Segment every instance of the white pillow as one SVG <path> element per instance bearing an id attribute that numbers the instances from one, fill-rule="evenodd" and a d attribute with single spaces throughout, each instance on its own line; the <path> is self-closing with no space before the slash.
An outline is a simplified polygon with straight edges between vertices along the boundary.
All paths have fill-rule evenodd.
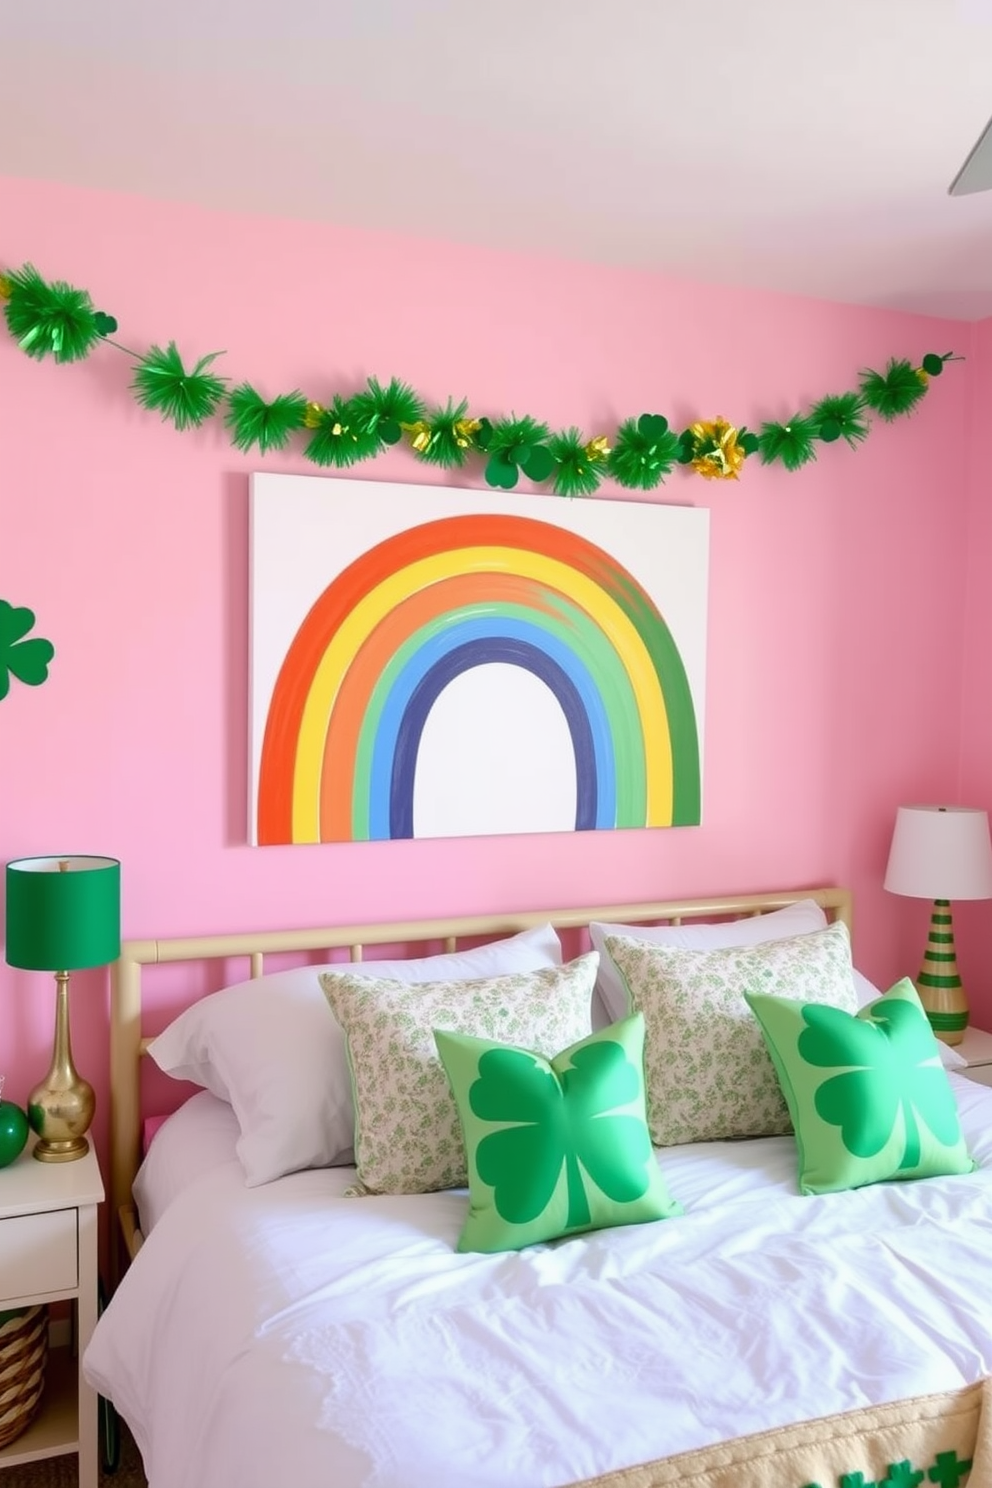
<path id="1" fill-rule="evenodd" d="M 202 1089 L 190 1098 L 162 1123 L 147 1151 L 134 1181 L 132 1191 L 138 1210 L 142 1232 L 146 1238 L 174 1198 L 201 1175 L 229 1162 L 237 1163 L 236 1147 L 239 1131 L 237 1119 L 229 1103 Z"/>
<path id="2" fill-rule="evenodd" d="M 183 1012 L 149 1047 L 156 1065 L 175 1078 L 194 1082 L 232 1105 L 242 1132 L 236 1148 L 250 1188 L 297 1170 L 353 1162 L 354 1104 L 343 1031 L 329 1008 L 319 982 L 320 972 L 339 971 L 412 983 L 465 980 L 539 970 L 561 965 L 561 945 L 551 924 L 471 950 L 417 959 L 309 966 L 258 978 L 208 995 Z"/>
<path id="3" fill-rule="evenodd" d="M 825 913 L 813 899 L 807 899 L 768 913 L 725 922 L 659 926 L 627 925 L 592 922 L 589 928 L 593 947 L 601 953 L 597 989 L 612 1019 L 616 1021 L 629 1013 L 627 994 L 623 979 L 605 947 L 605 936 L 617 935 L 653 944 L 702 951 L 750 946 L 824 929 L 828 923 Z"/>
<path id="4" fill-rule="evenodd" d="M 876 987 L 867 977 L 855 969 L 853 973 L 857 999 L 857 1005 L 859 1009 L 876 1000 L 883 995 L 882 991 Z"/>

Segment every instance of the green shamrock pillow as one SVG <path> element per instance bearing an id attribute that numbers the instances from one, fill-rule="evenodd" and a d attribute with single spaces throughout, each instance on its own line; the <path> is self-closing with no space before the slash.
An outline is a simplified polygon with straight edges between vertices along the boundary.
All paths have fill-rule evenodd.
<path id="1" fill-rule="evenodd" d="M 837 1008 L 754 993 L 744 994 L 760 1025 L 792 1117 L 798 1145 L 800 1191 L 809 1194 L 833 1192 L 880 1182 L 971 1172 L 974 1166 L 962 1137 L 954 1095 L 940 1059 L 939 1049 L 912 982 L 905 978 L 854 1015 Z"/>
<path id="2" fill-rule="evenodd" d="M 643 1066 L 644 1020 L 638 1013 L 586 1038 L 550 1059 L 528 1050 L 461 1034 L 435 1030 L 437 1048 L 448 1075 L 463 1128 L 469 1170 L 470 1210 L 457 1247 L 461 1251 L 501 1252 L 591 1229 L 646 1222 L 683 1213 L 680 1205 L 671 1199 L 655 1159 L 646 1122 Z"/>

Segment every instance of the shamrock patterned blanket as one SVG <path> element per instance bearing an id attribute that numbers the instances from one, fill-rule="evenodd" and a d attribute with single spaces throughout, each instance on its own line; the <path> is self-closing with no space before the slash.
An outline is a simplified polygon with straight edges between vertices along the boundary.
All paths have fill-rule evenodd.
<path id="1" fill-rule="evenodd" d="M 992 1488 L 986 1378 L 992 1374 L 992 1089 L 953 1076 L 962 1127 L 978 1166 L 975 1172 L 806 1197 L 798 1194 L 794 1137 L 666 1148 L 656 1157 L 684 1215 L 494 1255 L 455 1252 L 468 1201 L 463 1191 L 394 1198 L 346 1198 L 353 1169 L 310 1170 L 249 1190 L 232 1142 L 168 1201 L 102 1318 L 83 1362 L 88 1378 L 124 1413 L 142 1449 L 151 1488 L 332 1488 L 668 1488 Z M 170 1158 L 168 1123 L 152 1145 L 162 1163 Z"/>
<path id="2" fill-rule="evenodd" d="M 983 1488 L 992 1482 L 992 1380 L 959 1389 L 882 1406 L 871 1406 L 824 1419 L 761 1433 L 598 1478 L 594 1488 L 750 1488 L 932 1488 Z"/>

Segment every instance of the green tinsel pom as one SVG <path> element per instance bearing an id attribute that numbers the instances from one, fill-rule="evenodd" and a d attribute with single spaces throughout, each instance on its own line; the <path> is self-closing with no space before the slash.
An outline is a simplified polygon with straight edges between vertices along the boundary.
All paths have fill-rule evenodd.
<path id="1" fill-rule="evenodd" d="M 926 393 L 926 382 L 908 359 L 890 358 L 884 374 L 868 369 L 861 374 L 860 385 L 865 404 L 887 422 L 912 411 Z"/>
<path id="2" fill-rule="evenodd" d="M 345 400 L 339 395 L 335 395 L 329 407 L 321 408 L 314 404 L 307 405 L 306 425 L 314 431 L 304 450 L 305 456 L 317 465 L 347 468 L 375 454 L 382 445 L 377 436 L 362 432 L 359 428 L 351 400 Z"/>
<path id="3" fill-rule="evenodd" d="M 547 440 L 547 446 L 557 466 L 554 477 L 554 490 L 556 495 L 569 498 L 593 495 L 598 488 L 606 470 L 607 461 L 602 458 L 595 458 L 590 455 L 588 443 L 578 428 L 574 427 L 551 435 Z"/>
<path id="4" fill-rule="evenodd" d="M 232 432 L 233 443 L 239 449 L 246 452 L 257 446 L 261 454 L 285 448 L 293 432 L 304 427 L 307 400 L 300 391 L 279 396 L 270 402 L 265 402 L 255 389 L 243 382 L 230 393 L 225 422 Z"/>
<path id="5" fill-rule="evenodd" d="M 384 389 L 375 376 L 369 376 L 367 389 L 354 395 L 349 403 L 360 437 L 374 438 L 378 444 L 396 444 L 402 436 L 402 426 L 416 423 L 423 418 L 424 402 L 411 386 L 394 377 Z"/>
<path id="6" fill-rule="evenodd" d="M 643 414 L 637 419 L 629 418 L 620 425 L 614 446 L 609 457 L 609 472 L 619 484 L 630 489 L 650 490 L 657 487 L 679 459 L 680 438 L 670 429 L 666 417 L 655 414 Z"/>
<path id="7" fill-rule="evenodd" d="M 416 427 L 411 431 L 413 448 L 418 457 L 428 463 L 447 469 L 463 467 L 473 449 L 473 421 L 468 418 L 468 403 L 465 399 L 456 405 L 450 397 L 444 409 L 436 408 L 428 415 L 414 422 Z"/>
<path id="8" fill-rule="evenodd" d="M 548 446 L 549 430 L 547 424 L 535 420 L 529 416 L 519 418 L 511 417 L 492 421 L 484 420 L 477 441 L 489 456 L 485 473 L 487 482 L 496 488 L 511 489 L 516 485 L 519 469 L 534 483 L 546 481 L 554 471 L 555 460 Z"/>
<path id="9" fill-rule="evenodd" d="M 204 370 L 222 353 L 211 353 L 201 358 L 188 373 L 173 341 L 164 350 L 154 344 L 135 368 L 132 386 L 137 401 L 148 410 L 159 412 L 163 420 L 172 422 L 179 431 L 199 426 L 214 413 L 224 393 L 226 379 Z"/>
<path id="10" fill-rule="evenodd" d="M 810 419 L 818 428 L 818 437 L 825 442 L 833 442 L 843 437 L 853 449 L 868 436 L 870 425 L 863 416 L 865 404 L 862 396 L 855 391 L 823 397 L 810 411 Z"/>
<path id="11" fill-rule="evenodd" d="M 85 359 L 104 335 L 103 325 L 113 319 L 95 311 L 89 293 L 59 281 L 48 284 L 30 264 L 4 274 L 3 294 L 6 299 L 5 314 L 10 333 L 28 355 L 39 360 L 50 354 L 60 363 Z"/>
<path id="12" fill-rule="evenodd" d="M 782 463 L 788 471 L 795 471 L 816 458 L 814 442 L 818 434 L 818 427 L 810 416 L 796 415 L 786 424 L 767 422 L 762 424 L 757 438 L 762 464 Z"/>

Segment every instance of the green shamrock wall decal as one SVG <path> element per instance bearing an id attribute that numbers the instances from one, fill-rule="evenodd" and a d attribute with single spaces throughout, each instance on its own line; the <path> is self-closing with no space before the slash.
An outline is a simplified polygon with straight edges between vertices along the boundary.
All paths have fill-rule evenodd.
<path id="1" fill-rule="evenodd" d="M 960 1129 L 954 1096 L 941 1066 L 932 1031 L 922 1010 L 909 1001 L 890 999 L 873 1004 L 870 1018 L 857 1019 L 831 1006 L 805 1005 L 801 1011 L 806 1027 L 798 1039 L 798 1053 L 809 1064 L 820 1068 L 843 1067 L 844 1071 L 824 1081 L 815 1092 L 815 1109 L 823 1121 L 840 1128 L 843 1144 L 855 1157 L 870 1158 L 881 1152 L 891 1138 L 901 1111 L 904 1127 L 904 1150 L 898 1169 L 916 1169 L 921 1159 L 920 1118 L 938 1140 L 948 1147 L 958 1140 Z"/>
<path id="2" fill-rule="evenodd" d="M 5 600 L 0 600 L 0 701 L 9 693 L 11 675 L 27 685 L 36 687 L 48 679 L 48 665 L 54 656 L 55 649 L 51 642 L 40 637 L 25 639 L 35 622 L 35 614 L 27 607 L 15 607 Z"/>
<path id="3" fill-rule="evenodd" d="M 638 1099 L 642 1078 L 619 1042 L 603 1041 L 583 1045 L 573 1051 L 571 1066 L 557 1077 L 522 1050 L 498 1047 L 483 1054 L 478 1063 L 479 1076 L 468 1093 L 472 1112 L 483 1121 L 513 1123 L 482 1138 L 476 1154 L 480 1178 L 494 1189 L 495 1209 L 509 1223 L 525 1224 L 536 1218 L 550 1201 L 564 1168 L 567 1176 L 568 1208 L 566 1230 L 589 1226 L 590 1208 L 582 1173 L 583 1167 L 602 1192 L 619 1204 L 642 1198 L 648 1187 L 652 1150 L 645 1123 L 630 1114 L 610 1114 Z"/>

